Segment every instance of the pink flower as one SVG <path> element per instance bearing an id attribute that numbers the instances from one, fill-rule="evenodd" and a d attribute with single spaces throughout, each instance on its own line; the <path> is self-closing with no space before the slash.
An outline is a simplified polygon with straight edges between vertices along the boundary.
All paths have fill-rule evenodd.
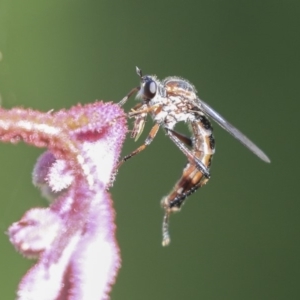
<path id="1" fill-rule="evenodd" d="M 33 172 L 33 183 L 40 188 L 42 193 L 50 202 L 49 208 L 34 208 L 25 213 L 21 220 L 11 225 L 8 231 L 10 240 L 18 251 L 27 257 L 37 258 L 37 262 L 22 279 L 17 293 L 19 299 L 43 300 L 62 299 L 106 299 L 120 267 L 119 247 L 115 239 L 115 215 L 110 196 L 107 190 L 113 181 L 114 173 L 126 132 L 126 124 L 125 115 L 117 104 L 97 102 L 83 106 L 78 105 L 68 110 L 44 113 L 27 109 L 17 108 L 7 110 L 0 108 L 0 139 L 4 142 L 16 143 L 20 140 L 38 147 L 47 147 L 48 149 L 38 160 Z"/>

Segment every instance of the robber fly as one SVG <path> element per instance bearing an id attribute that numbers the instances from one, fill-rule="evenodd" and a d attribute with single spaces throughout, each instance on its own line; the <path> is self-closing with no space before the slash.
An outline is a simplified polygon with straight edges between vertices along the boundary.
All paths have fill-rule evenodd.
<path id="1" fill-rule="evenodd" d="M 144 150 L 154 139 L 160 126 L 164 129 L 167 135 L 183 153 L 188 158 L 188 163 L 184 169 L 181 177 L 174 187 L 170 194 L 162 199 L 161 204 L 165 212 L 163 220 L 163 246 L 170 244 L 170 237 L 168 227 L 170 213 L 180 210 L 185 199 L 199 188 L 206 184 L 210 177 L 210 167 L 212 158 L 215 151 L 215 142 L 209 117 L 232 135 L 262 160 L 269 163 L 270 161 L 266 154 L 243 134 L 226 120 L 207 104 L 198 98 L 196 88 L 186 80 L 178 77 L 168 77 L 162 81 L 158 80 L 156 76 L 142 75 L 142 71 L 136 67 L 136 71 L 140 79 L 140 85 L 132 89 L 119 103 L 120 106 L 124 105 L 129 98 L 136 92 L 138 97 L 141 101 L 128 113 L 129 118 L 134 118 L 134 125 L 131 136 L 137 140 L 143 131 L 147 115 L 150 114 L 155 123 L 144 143 L 134 151 L 122 159 L 119 166 L 125 161 Z M 191 131 L 192 137 L 188 137 L 174 130 L 175 125 L 182 121 L 188 123 Z"/>

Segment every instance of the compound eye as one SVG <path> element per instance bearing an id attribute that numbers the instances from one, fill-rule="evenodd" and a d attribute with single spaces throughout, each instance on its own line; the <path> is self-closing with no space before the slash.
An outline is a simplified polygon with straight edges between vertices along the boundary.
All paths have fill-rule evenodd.
<path id="1" fill-rule="evenodd" d="M 144 89 L 144 96 L 148 99 L 152 99 L 156 94 L 157 89 L 157 85 L 155 81 L 151 80 L 149 80 L 145 82 Z"/>

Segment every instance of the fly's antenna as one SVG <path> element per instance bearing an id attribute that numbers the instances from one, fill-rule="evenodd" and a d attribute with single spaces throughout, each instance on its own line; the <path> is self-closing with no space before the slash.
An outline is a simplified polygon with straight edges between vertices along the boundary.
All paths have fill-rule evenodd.
<path id="1" fill-rule="evenodd" d="M 142 70 L 140 69 L 136 66 L 136 72 L 139 77 L 142 78 Z"/>
<path id="2" fill-rule="evenodd" d="M 163 240 L 162 241 L 162 246 L 168 246 L 170 243 L 169 225 L 169 219 L 170 213 L 169 211 L 165 211 L 165 214 L 163 218 L 162 231 Z"/>

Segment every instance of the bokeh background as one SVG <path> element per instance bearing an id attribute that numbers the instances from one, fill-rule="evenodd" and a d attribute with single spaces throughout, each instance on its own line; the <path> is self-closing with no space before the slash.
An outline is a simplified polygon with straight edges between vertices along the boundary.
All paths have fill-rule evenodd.
<path id="1" fill-rule="evenodd" d="M 161 225 L 163 212 L 160 207 L 160 199 L 169 192 L 180 175 L 186 160 L 177 148 L 160 132 L 148 150 L 131 160 L 122 167 L 111 191 L 117 213 L 117 235 L 122 253 L 123 265 L 111 295 L 113 300 L 124 299 L 222 299 L 238 300 L 267 299 L 300 299 L 300 226 L 299 181 L 300 38 L 300 1 L 223 1 L 219 0 L 171 1 L 102 1 L 54 0 L 50 1 L 30 0 L 0 0 L 0 93 L 2 107 L 24 106 L 46 111 L 94 101 L 100 99 L 118 101 L 139 82 L 135 70 L 136 64 L 146 73 L 155 74 L 162 78 L 172 75 L 183 76 L 195 84 L 201 97 L 256 142 L 271 158 L 272 164 L 263 163 L 218 126 L 214 125 L 217 150 L 212 167 L 212 177 L 208 185 L 190 197 L 181 212 L 171 217 L 172 244 L 166 248 L 161 247 Z M 32 263 L 17 253 L 9 243 L 5 230 L 14 221 L 18 220 L 29 207 L 47 205 L 31 182 L 31 170 L 41 150 L 21 144 L 16 146 L 0 144 L 0 299 L 14 299 L 17 283 Z M 135 149 L 147 135 L 153 122 L 149 119 L 144 133 L 137 144 L 128 137 L 123 149 L 123 155 Z M 132 99 L 124 109 L 129 110 L 136 102 Z"/>

